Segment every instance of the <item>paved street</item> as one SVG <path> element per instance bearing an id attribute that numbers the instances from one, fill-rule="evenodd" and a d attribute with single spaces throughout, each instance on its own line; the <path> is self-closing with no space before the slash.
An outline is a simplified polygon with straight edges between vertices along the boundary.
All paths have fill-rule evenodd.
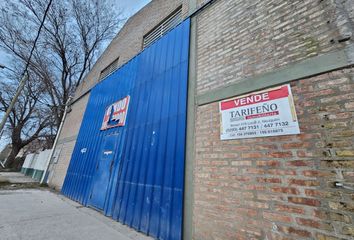
<path id="1" fill-rule="evenodd" d="M 148 240 L 149 238 L 140 234 L 129 228 L 118 223 L 94 210 L 82 206 L 62 196 L 45 189 L 24 189 L 20 190 L 0 190 L 0 240 L 54 240 L 99 240 Z"/>

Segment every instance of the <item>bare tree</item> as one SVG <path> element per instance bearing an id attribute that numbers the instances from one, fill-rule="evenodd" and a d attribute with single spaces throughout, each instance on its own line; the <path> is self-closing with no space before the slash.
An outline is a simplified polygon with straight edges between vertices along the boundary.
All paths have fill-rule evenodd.
<path id="1" fill-rule="evenodd" d="M 44 113 L 51 116 L 46 126 L 41 128 L 36 137 L 48 127 L 57 130 L 64 112 L 66 102 L 90 70 L 100 54 L 103 46 L 114 37 L 124 21 L 120 10 L 116 9 L 106 0 L 61 0 L 53 2 L 50 9 L 40 37 L 30 62 L 29 69 L 32 83 L 37 81 L 36 91 L 41 89 L 40 97 L 36 97 L 29 91 L 23 93 L 23 104 L 28 104 L 45 109 Z M 1 8 L 0 23 L 0 47 L 12 56 L 13 68 L 20 70 L 28 59 L 33 42 L 35 31 L 39 26 L 47 4 L 47 0 L 19 0 L 15 1 L 9 1 Z M 22 137 L 33 130 L 24 124 L 15 124 L 12 128 L 22 133 Z M 11 137 L 13 148 L 20 149 L 24 146 Z M 3 98 L 2 108 L 6 107 L 7 99 Z M 29 116 L 31 123 L 35 118 L 30 117 L 35 113 L 31 112 Z M 4 91 L 6 84 L 2 84 L 0 90 Z M 41 120 L 48 119 L 41 115 Z M 19 111 L 18 107 L 13 111 Z M 12 130 L 11 135 L 16 134 Z"/>
<path id="2" fill-rule="evenodd" d="M 39 100 L 41 98 L 46 94 L 41 84 L 38 84 L 38 79 L 30 78 L 25 89 L 18 99 L 17 103 L 14 108 L 13 108 L 9 117 L 7 132 L 10 137 L 12 146 L 11 152 L 10 152 L 7 163 L 11 164 L 20 150 L 35 140 L 51 136 L 50 131 L 50 126 L 53 125 L 54 120 L 50 114 L 48 114 L 49 111 L 48 106 L 41 104 Z M 6 111 L 11 100 L 15 94 L 16 89 L 12 86 L 18 85 L 18 80 L 15 78 L 0 83 L 1 94 L 0 97 L 0 111 Z"/>

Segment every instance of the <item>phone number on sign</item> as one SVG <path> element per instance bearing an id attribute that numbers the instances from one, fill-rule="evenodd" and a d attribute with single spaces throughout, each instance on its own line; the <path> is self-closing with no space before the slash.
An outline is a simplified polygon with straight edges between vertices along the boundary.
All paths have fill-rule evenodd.
<path id="1" fill-rule="evenodd" d="M 258 130 L 262 129 L 273 128 L 284 127 L 289 126 L 289 122 L 287 121 L 283 122 L 280 122 L 270 123 L 258 125 L 243 126 L 239 127 L 230 128 L 225 131 L 229 133 L 231 132 L 235 132 L 251 130 Z"/>

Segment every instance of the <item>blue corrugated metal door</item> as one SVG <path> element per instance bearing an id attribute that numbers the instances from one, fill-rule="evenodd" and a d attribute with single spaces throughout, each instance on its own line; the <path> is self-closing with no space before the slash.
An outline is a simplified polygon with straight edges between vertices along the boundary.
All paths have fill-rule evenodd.
<path id="1" fill-rule="evenodd" d="M 130 61 L 99 84 L 92 90 L 91 94 L 62 190 L 63 194 L 85 205 L 89 205 L 102 210 L 107 215 L 142 232 L 159 239 L 181 239 L 182 225 L 186 117 L 189 39 L 189 18 Z M 124 99 L 128 99 L 127 105 L 120 104 Z M 122 118 L 126 113 L 126 119 Z"/>
<path id="2" fill-rule="evenodd" d="M 100 148 L 99 158 L 96 165 L 96 169 L 94 175 L 94 179 L 88 204 L 93 207 L 99 209 L 103 209 L 105 202 L 107 194 L 108 187 L 115 159 L 120 160 L 115 158 L 117 139 L 120 134 L 114 134 L 105 136 L 103 142 L 101 150 Z"/>

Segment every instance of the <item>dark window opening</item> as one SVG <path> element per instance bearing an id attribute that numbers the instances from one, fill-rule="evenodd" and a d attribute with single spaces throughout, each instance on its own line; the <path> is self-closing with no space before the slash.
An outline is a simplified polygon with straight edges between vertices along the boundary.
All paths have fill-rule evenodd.
<path id="1" fill-rule="evenodd" d="M 113 72 L 118 68 L 118 62 L 119 58 L 116 59 L 104 69 L 101 72 L 100 76 L 100 80 L 101 80 L 109 75 Z"/>
<path id="2" fill-rule="evenodd" d="M 147 34 L 143 37 L 143 49 L 144 49 L 152 44 L 167 33 L 168 32 L 179 24 L 182 20 L 182 7 L 180 7 L 177 9 L 157 26 Z"/>

